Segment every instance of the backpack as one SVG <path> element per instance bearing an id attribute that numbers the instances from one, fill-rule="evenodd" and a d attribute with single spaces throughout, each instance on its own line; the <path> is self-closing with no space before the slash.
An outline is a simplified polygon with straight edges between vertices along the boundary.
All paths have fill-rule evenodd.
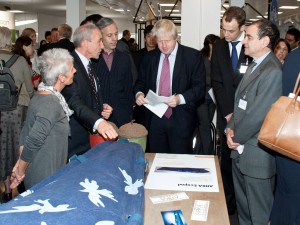
<path id="1" fill-rule="evenodd" d="M 16 109 L 17 107 L 18 100 L 19 96 L 19 92 L 18 88 L 15 84 L 15 81 L 11 71 L 10 68 L 16 61 L 18 59 L 19 55 L 14 54 L 5 64 L 5 60 L 0 60 L 0 111 L 11 111 Z"/>

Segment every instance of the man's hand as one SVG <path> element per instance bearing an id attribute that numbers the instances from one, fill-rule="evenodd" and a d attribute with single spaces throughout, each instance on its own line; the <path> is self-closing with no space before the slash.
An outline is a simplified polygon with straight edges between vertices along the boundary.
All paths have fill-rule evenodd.
<path id="1" fill-rule="evenodd" d="M 101 114 L 104 119 L 108 119 L 112 113 L 113 109 L 110 105 L 106 104 L 103 104 L 103 112 L 102 110 Z"/>
<path id="2" fill-rule="evenodd" d="M 227 123 L 231 120 L 233 113 L 228 114 L 225 118 L 227 122 Z"/>
<path id="3" fill-rule="evenodd" d="M 142 93 L 137 94 L 136 99 L 136 104 L 140 106 L 144 104 L 149 104 L 149 102 L 145 97 L 144 93 L 140 92 Z"/>
<path id="4" fill-rule="evenodd" d="M 232 129 L 228 128 L 226 134 L 227 140 L 227 144 L 230 149 L 235 149 L 241 144 L 233 142 L 234 132 Z"/>
<path id="5" fill-rule="evenodd" d="M 106 121 L 104 120 L 100 122 L 97 129 L 98 133 L 102 135 L 105 139 L 113 140 L 113 139 L 117 138 L 118 135 L 116 131 L 113 126 L 109 123 Z"/>
<path id="6" fill-rule="evenodd" d="M 170 96 L 167 101 L 164 102 L 170 107 L 173 108 L 180 104 L 180 99 L 179 95 L 172 95 L 174 96 Z"/>

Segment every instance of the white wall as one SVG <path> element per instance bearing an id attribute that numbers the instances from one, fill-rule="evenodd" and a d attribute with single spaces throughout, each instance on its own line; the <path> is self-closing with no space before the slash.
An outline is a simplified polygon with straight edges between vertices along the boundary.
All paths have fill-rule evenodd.
<path id="1" fill-rule="evenodd" d="M 61 24 L 66 23 L 66 19 L 65 17 L 61 17 L 48 15 L 42 14 L 38 14 L 38 31 L 39 35 L 38 39 L 38 43 L 40 43 L 40 41 L 44 39 L 44 35 L 47 30 L 51 31 L 52 28 L 57 27 Z"/>
<path id="2" fill-rule="evenodd" d="M 220 0 L 191 0 L 189 1 L 182 1 L 181 38 L 181 44 L 192 47 L 200 50 L 203 46 L 203 42 L 207 34 L 214 34 L 219 35 L 220 31 L 220 12 L 221 4 Z"/>
<path id="3" fill-rule="evenodd" d="M 56 27 L 61 24 L 66 22 L 65 21 L 65 17 L 60 17 L 48 15 L 38 14 L 15 14 L 15 18 L 17 21 L 32 20 L 37 20 L 37 22 L 25 25 L 20 26 L 16 26 L 15 29 L 19 31 L 20 36 L 22 32 L 25 28 L 33 28 L 37 33 L 37 43 L 35 43 L 35 48 L 38 48 L 39 46 L 40 41 L 44 39 L 44 35 L 46 30 L 50 30 L 54 27 Z"/>

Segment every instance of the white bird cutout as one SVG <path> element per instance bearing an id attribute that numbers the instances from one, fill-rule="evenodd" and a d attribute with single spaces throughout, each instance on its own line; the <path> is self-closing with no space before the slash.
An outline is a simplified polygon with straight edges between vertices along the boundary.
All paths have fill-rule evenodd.
<path id="1" fill-rule="evenodd" d="M 129 186 L 125 186 L 125 192 L 126 192 L 131 195 L 135 195 L 138 194 L 138 188 L 144 185 L 142 179 L 138 179 L 134 182 L 136 183 L 132 183 L 132 177 L 129 175 L 128 175 L 126 171 L 121 169 L 122 168 L 118 167 L 121 172 L 123 175 L 125 179 L 124 183 L 125 183 Z"/>
<path id="2" fill-rule="evenodd" d="M 96 181 L 92 180 L 91 182 L 86 178 L 84 182 L 80 182 L 80 185 L 84 187 L 86 189 L 82 190 L 79 191 L 83 192 L 87 192 L 88 193 L 88 197 L 92 203 L 99 207 L 100 205 L 103 207 L 105 207 L 104 203 L 99 199 L 101 199 L 101 195 L 111 199 L 112 200 L 116 202 L 118 202 L 114 197 L 111 191 L 110 191 L 106 189 L 98 190 L 99 186 Z"/>
<path id="3" fill-rule="evenodd" d="M 40 199 L 35 201 L 36 203 L 40 203 L 38 204 L 34 204 L 26 206 L 16 206 L 11 208 L 13 208 L 12 210 L 0 211 L 0 214 L 9 213 L 26 212 L 37 211 L 41 214 L 45 213 L 46 212 L 58 212 L 67 211 L 75 209 L 76 208 L 68 208 L 69 206 L 70 205 L 66 204 L 59 205 L 55 207 L 51 204 L 49 203 L 49 199 L 44 200 L 40 200 Z"/>

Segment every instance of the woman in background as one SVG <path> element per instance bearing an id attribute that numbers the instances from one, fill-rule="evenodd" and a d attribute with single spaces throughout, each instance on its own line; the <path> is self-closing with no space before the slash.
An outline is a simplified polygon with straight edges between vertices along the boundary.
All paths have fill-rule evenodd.
<path id="1" fill-rule="evenodd" d="M 32 40 L 33 46 L 34 47 L 36 43 L 36 31 L 32 28 L 25 28 L 22 32 L 21 37 L 28 37 Z M 37 60 L 38 58 L 37 52 L 38 51 L 34 50 L 34 54 L 33 55 L 30 59 L 30 60 L 32 64 L 32 70 L 36 72 L 37 74 L 41 74 L 38 68 Z"/>
<path id="2" fill-rule="evenodd" d="M 64 98 L 60 93 L 66 85 L 72 84 L 74 74 L 76 70 L 73 65 L 73 58 L 66 49 L 50 49 L 42 54 L 38 62 L 39 68 L 43 75 L 43 82 L 39 85 L 37 93 L 33 97 L 29 107 L 25 123 L 21 133 L 20 142 L 20 157 L 13 170 L 11 177 L 11 188 L 16 188 L 24 179 L 25 188 L 28 189 L 57 171 L 65 165 L 67 161 L 69 126 L 69 118 L 73 112 L 68 106 Z"/>
<path id="3" fill-rule="evenodd" d="M 35 51 L 33 47 L 33 44 L 32 39 L 26 36 L 20 36 L 16 41 L 13 49 L 13 53 L 23 56 L 26 60 L 31 69 L 32 69 L 32 63 L 30 59 L 33 57 L 34 57 Z M 36 71 L 32 70 L 32 82 L 34 86 L 36 89 L 41 80 L 41 77 Z"/>
<path id="4" fill-rule="evenodd" d="M 275 45 L 274 52 L 276 56 L 280 61 L 283 64 L 288 54 L 291 50 L 289 43 L 284 39 L 280 38 L 282 39 L 279 39 Z"/>
<path id="5" fill-rule="evenodd" d="M 15 110 L 9 111 L 2 111 L 0 118 L 1 118 L 0 123 L 1 130 L 0 139 L 0 181 L 4 181 L 5 186 L 5 190 L 3 196 L 3 201 L 5 202 L 9 201 L 12 197 L 10 186 L 10 174 L 12 169 L 18 158 L 18 154 L 19 138 L 23 123 L 25 119 L 28 105 L 29 105 L 30 99 L 33 95 L 34 92 L 33 87 L 31 80 L 31 71 L 25 58 L 21 56 L 19 56 L 15 63 L 11 67 L 10 69 L 14 77 L 15 83 L 19 90 L 19 97 L 17 107 Z M 0 58 L 6 62 L 14 55 L 11 51 L 12 47 L 11 32 L 7 27 L 0 27 Z"/>
<path id="6" fill-rule="evenodd" d="M 198 119 L 199 121 L 198 131 L 196 139 L 196 144 L 194 149 L 196 154 L 207 155 L 214 155 L 214 146 L 212 138 L 211 129 L 211 123 L 214 115 L 215 109 L 215 105 L 210 96 L 208 92 L 211 88 L 211 80 L 210 76 L 211 70 L 210 72 L 211 63 L 210 63 L 212 52 L 212 47 L 215 42 L 221 38 L 213 34 L 210 34 L 205 37 L 204 43 L 204 47 L 199 51 L 203 58 L 206 71 L 206 93 L 204 102 L 197 108 Z"/>

